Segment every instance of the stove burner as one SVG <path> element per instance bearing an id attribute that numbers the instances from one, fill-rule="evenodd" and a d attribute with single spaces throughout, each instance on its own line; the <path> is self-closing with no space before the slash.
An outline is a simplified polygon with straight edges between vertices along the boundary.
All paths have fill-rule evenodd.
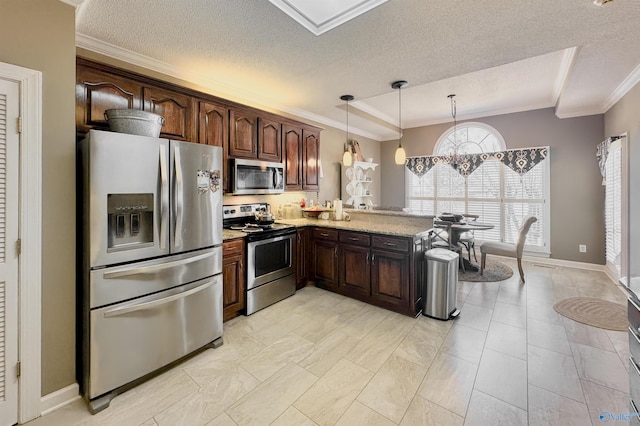
<path id="1" fill-rule="evenodd" d="M 228 229 L 234 230 L 238 230 L 247 233 L 261 232 L 265 229 L 267 228 L 271 228 L 271 225 L 261 225 L 252 223 L 248 223 L 244 225 L 231 225 Z"/>

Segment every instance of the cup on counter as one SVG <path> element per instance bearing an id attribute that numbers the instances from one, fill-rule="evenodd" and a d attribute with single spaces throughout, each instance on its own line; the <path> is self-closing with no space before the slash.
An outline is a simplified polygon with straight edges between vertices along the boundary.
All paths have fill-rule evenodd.
<path id="1" fill-rule="evenodd" d="M 348 213 L 344 213 L 343 211 L 342 215 L 342 219 L 345 221 L 350 221 L 350 215 Z"/>

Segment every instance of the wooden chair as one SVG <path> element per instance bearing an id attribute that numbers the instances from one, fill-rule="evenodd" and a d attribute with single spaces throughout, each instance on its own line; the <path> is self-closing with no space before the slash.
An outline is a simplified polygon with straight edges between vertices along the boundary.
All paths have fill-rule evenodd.
<path id="1" fill-rule="evenodd" d="M 480 245 L 481 259 L 480 274 L 483 274 L 485 266 L 487 254 L 516 258 L 517 260 L 520 277 L 522 282 L 525 282 L 524 274 L 522 266 L 522 257 L 523 249 L 527 234 L 529 231 L 532 224 L 537 221 L 537 218 L 533 216 L 528 216 L 523 222 L 519 231 L 519 236 L 516 244 L 497 242 L 484 242 Z"/>

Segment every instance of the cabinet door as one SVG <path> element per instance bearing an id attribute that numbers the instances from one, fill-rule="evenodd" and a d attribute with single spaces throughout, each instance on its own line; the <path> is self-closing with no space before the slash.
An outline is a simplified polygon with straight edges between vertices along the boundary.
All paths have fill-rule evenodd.
<path id="1" fill-rule="evenodd" d="M 332 241 L 314 240 L 313 250 L 314 266 L 314 276 L 318 285 L 333 290 L 338 290 L 338 279 L 337 250 L 337 243 Z"/>
<path id="2" fill-rule="evenodd" d="M 144 110 L 163 116 L 165 121 L 161 131 L 161 137 L 177 140 L 195 142 L 196 138 L 195 125 L 196 115 L 194 98 L 186 94 L 181 93 L 166 89 L 151 87 L 143 87 L 143 106 Z"/>
<path id="3" fill-rule="evenodd" d="M 142 109 L 142 86 L 133 80 L 86 67 L 78 64 L 76 75 L 76 129 L 78 133 L 83 134 L 94 128 L 99 129 L 109 129 L 108 124 L 104 117 L 104 112 L 108 109 Z"/>
<path id="4" fill-rule="evenodd" d="M 303 137 L 301 128 L 285 124 L 283 127 L 283 145 L 285 168 L 285 188 L 288 190 L 298 190 L 302 189 L 302 161 L 301 161 Z"/>
<path id="5" fill-rule="evenodd" d="M 254 112 L 232 109 L 230 109 L 230 127 L 229 156 L 232 158 L 257 158 L 257 116 Z"/>
<path id="6" fill-rule="evenodd" d="M 229 109 L 225 106 L 209 102 L 199 101 L 199 123 L 198 142 L 201 144 L 223 147 L 223 190 L 225 193 L 230 192 L 228 150 L 229 118 Z"/>
<path id="7" fill-rule="evenodd" d="M 302 163 L 303 173 L 303 182 L 302 189 L 307 190 L 319 190 L 319 166 L 320 156 L 319 135 L 319 131 L 303 129 L 303 159 Z"/>
<path id="8" fill-rule="evenodd" d="M 306 228 L 301 228 L 297 230 L 297 254 L 296 277 L 297 289 L 304 287 L 309 279 L 308 266 L 307 262 L 309 258 L 308 254 L 309 242 L 308 237 L 309 233 Z"/>
<path id="9" fill-rule="evenodd" d="M 280 122 L 260 117 L 258 119 L 258 158 L 262 160 L 276 162 L 282 162 L 281 147 L 281 126 Z"/>
<path id="10" fill-rule="evenodd" d="M 245 309 L 245 289 L 244 266 L 244 239 L 238 239 L 224 242 L 223 247 L 223 320 L 226 321 L 238 315 L 238 312 Z"/>
<path id="11" fill-rule="evenodd" d="M 340 245 L 339 253 L 340 271 L 340 285 L 343 289 L 345 295 L 356 297 L 362 299 L 368 299 L 371 293 L 370 258 L 370 252 L 368 247 L 363 247 L 347 245 Z"/>
<path id="12" fill-rule="evenodd" d="M 227 107 L 208 102 L 201 101 L 199 104 L 199 128 L 198 143 L 222 147 L 228 139 L 229 117 L 229 112 Z"/>
<path id="13" fill-rule="evenodd" d="M 406 311 L 410 311 L 409 300 L 409 274 L 410 262 L 408 254 L 404 254 L 378 250 L 371 250 L 371 258 L 372 266 L 371 270 L 372 296 L 378 306 L 384 307 L 388 307 L 395 310 Z"/>

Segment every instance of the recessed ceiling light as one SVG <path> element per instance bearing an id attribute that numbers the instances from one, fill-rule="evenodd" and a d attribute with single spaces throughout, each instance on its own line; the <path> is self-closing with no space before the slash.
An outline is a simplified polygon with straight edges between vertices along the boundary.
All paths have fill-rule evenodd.
<path id="1" fill-rule="evenodd" d="M 614 0 L 594 0 L 593 3 L 598 6 L 603 6 L 603 5 L 612 1 Z"/>

